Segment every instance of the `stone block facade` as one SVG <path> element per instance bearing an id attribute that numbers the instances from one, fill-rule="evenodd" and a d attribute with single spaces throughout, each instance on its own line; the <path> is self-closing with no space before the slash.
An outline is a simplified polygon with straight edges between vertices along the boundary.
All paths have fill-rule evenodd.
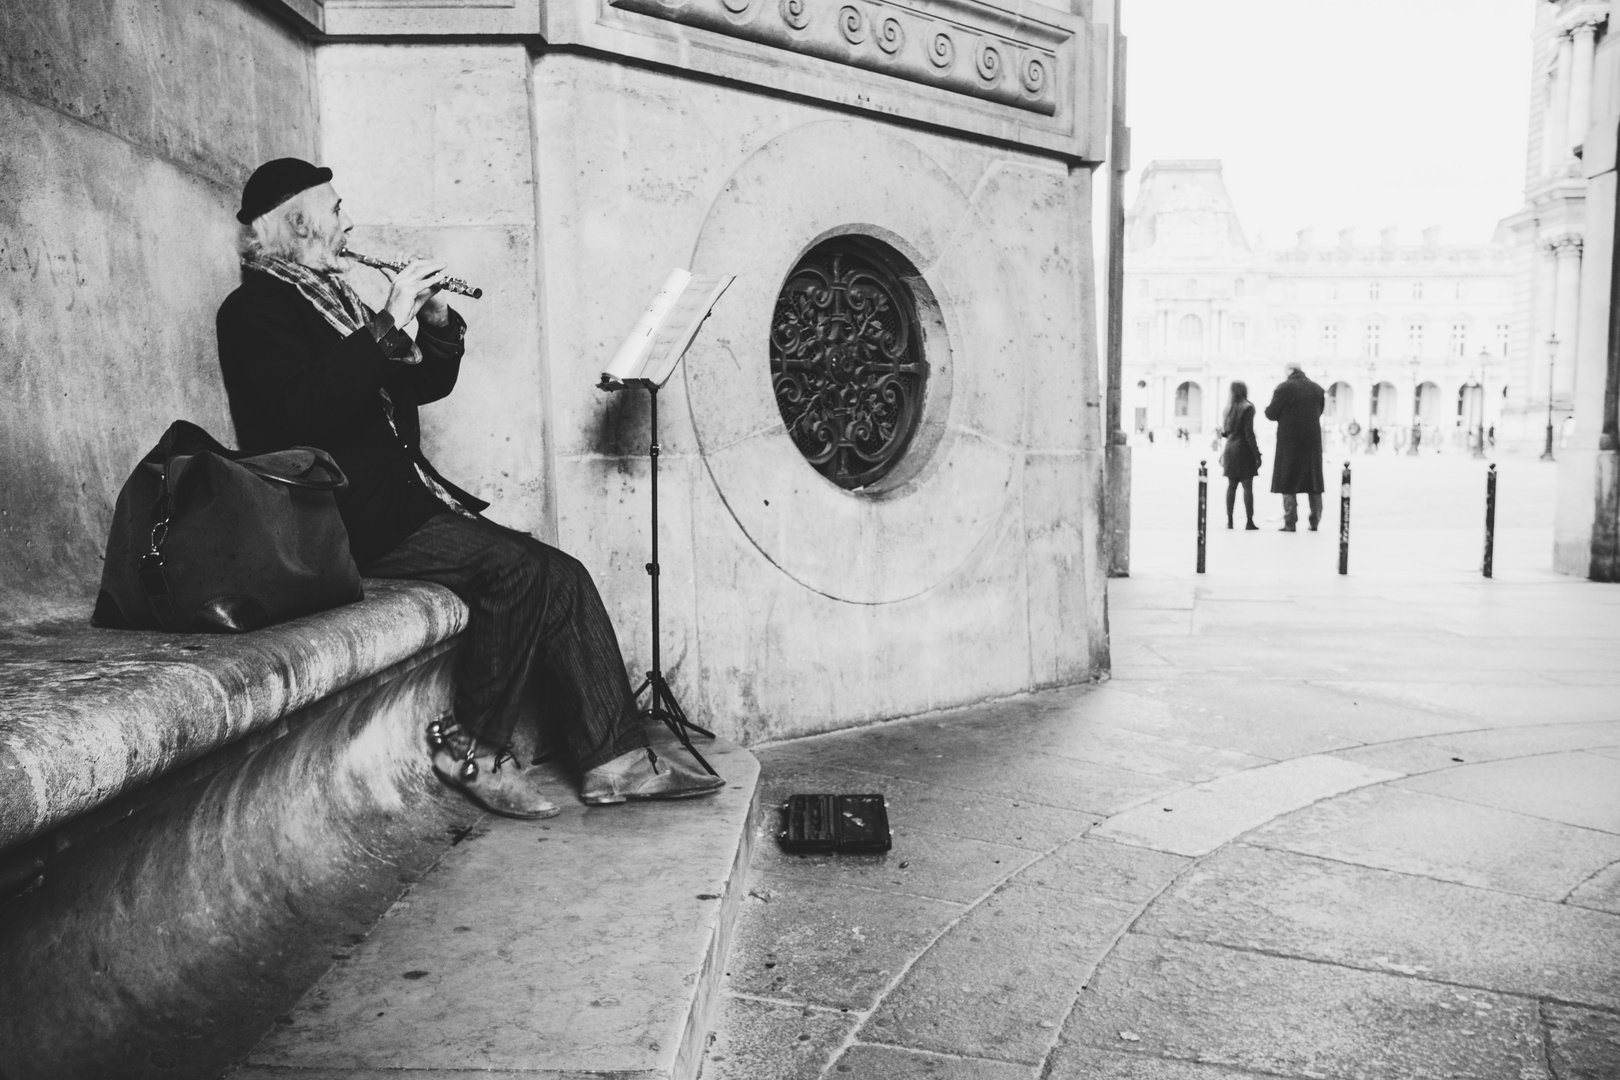
<path id="1" fill-rule="evenodd" d="M 662 5 L 637 2 L 540 11 L 549 42 L 428 40 L 472 12 L 327 5 L 328 24 L 349 39 L 318 51 L 323 158 L 356 221 L 356 248 L 433 250 L 487 294 L 459 305 L 470 321 L 468 360 L 456 395 L 427 412 L 426 447 L 447 474 L 495 503 L 490 515 L 559 543 L 593 569 L 635 670 L 650 656 L 648 409 L 645 393 L 606 394 L 595 386 L 607 359 L 672 267 L 738 275 L 659 401 L 663 655 L 678 697 L 697 721 L 744 742 L 854 724 L 1087 679 L 1107 667 L 1099 541 L 1101 464 L 1090 234 L 1094 37 L 1087 21 L 1058 8 L 1015 16 L 987 5 L 849 8 L 821 5 Z M 903 460 L 884 482 L 851 492 L 818 475 L 792 441 L 774 395 L 769 346 L 778 293 L 801 256 L 840 235 L 876 239 L 915 270 L 929 382 L 918 430 Z M 919 51 L 933 32 L 958 51 L 951 78 L 976 54 L 1013 67 L 965 93 Z M 898 60 L 839 17 L 881 34 L 891 13 L 908 50 Z M 791 36 L 794 19 L 826 33 L 801 49 Z M 387 42 L 364 41 L 367 27 L 393 27 Z"/>

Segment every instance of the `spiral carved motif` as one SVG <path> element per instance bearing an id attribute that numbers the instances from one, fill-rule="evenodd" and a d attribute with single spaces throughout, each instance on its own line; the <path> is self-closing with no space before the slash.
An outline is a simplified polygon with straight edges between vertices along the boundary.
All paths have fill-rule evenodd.
<path id="1" fill-rule="evenodd" d="M 1021 66 L 1021 80 L 1024 88 L 1030 95 L 1039 96 L 1045 91 L 1048 77 L 1046 65 L 1039 56 L 1031 55 L 1025 58 Z"/>
<path id="2" fill-rule="evenodd" d="M 884 19 L 875 40 L 882 51 L 891 55 L 895 54 L 904 46 L 905 40 L 904 28 L 900 21 L 892 16 Z"/>
<path id="3" fill-rule="evenodd" d="M 934 35 L 925 51 L 931 63 L 942 71 L 950 69 L 954 65 L 956 52 L 954 41 L 947 32 L 939 31 Z"/>
<path id="4" fill-rule="evenodd" d="M 791 29 L 804 30 L 809 24 L 809 0 L 781 0 L 779 9 L 783 20 Z"/>
<path id="5" fill-rule="evenodd" d="M 980 42 L 975 54 L 975 63 L 977 72 L 980 78 L 987 83 L 994 84 L 1002 78 L 1002 61 L 999 49 L 989 42 Z"/>
<path id="6" fill-rule="evenodd" d="M 796 266 L 777 299 L 770 339 L 772 380 L 777 403 L 789 435 L 812 466 L 834 483 L 849 490 L 865 486 L 885 475 L 901 458 L 919 422 L 927 372 L 914 302 L 905 284 L 853 242 L 842 237 L 817 246 Z"/>
<path id="7" fill-rule="evenodd" d="M 838 17 L 838 24 L 843 37 L 851 44 L 860 44 L 866 39 L 866 28 L 865 19 L 860 10 L 852 5 L 847 5 L 840 9 Z"/>

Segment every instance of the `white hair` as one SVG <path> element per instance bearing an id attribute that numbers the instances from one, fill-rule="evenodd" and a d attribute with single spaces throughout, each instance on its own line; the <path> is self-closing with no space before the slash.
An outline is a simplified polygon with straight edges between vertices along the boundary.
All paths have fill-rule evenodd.
<path id="1" fill-rule="evenodd" d="M 306 250 L 312 238 L 312 234 L 299 235 L 297 221 L 301 218 L 306 222 L 313 218 L 312 208 L 308 205 L 319 185 L 293 196 L 241 228 L 238 241 L 238 252 L 245 257 L 261 256 L 286 258 L 297 262 Z"/>

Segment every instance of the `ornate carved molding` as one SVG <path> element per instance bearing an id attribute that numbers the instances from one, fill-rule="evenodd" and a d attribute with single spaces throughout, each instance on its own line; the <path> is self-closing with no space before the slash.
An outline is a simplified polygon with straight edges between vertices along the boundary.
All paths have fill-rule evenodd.
<path id="1" fill-rule="evenodd" d="M 1579 235 L 1571 233 L 1567 233 L 1544 239 L 1544 251 L 1548 254 L 1555 257 L 1580 257 L 1584 244 L 1583 238 Z"/>
<path id="2" fill-rule="evenodd" d="M 613 7 L 928 85 L 1049 116 L 1057 111 L 1059 48 L 1072 37 L 1068 30 L 971 0 L 934 0 L 927 12 L 888 0 L 609 0 Z"/>
<path id="3" fill-rule="evenodd" d="M 1558 20 L 1557 29 L 1561 35 L 1572 37 L 1579 34 L 1594 34 L 1599 26 L 1609 19 L 1608 4 L 1584 5 L 1571 9 Z"/>

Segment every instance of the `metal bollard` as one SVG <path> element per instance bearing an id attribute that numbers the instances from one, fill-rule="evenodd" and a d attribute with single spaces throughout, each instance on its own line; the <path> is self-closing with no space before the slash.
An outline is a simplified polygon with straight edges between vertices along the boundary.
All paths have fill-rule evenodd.
<path id="1" fill-rule="evenodd" d="M 1494 537 L 1497 480 L 1496 465 L 1493 461 L 1489 466 L 1487 478 L 1486 494 L 1485 541 L 1482 572 L 1484 577 L 1490 579 L 1493 575 Z"/>
<path id="2" fill-rule="evenodd" d="M 1340 524 L 1338 573 L 1345 576 L 1348 572 L 1348 561 L 1350 526 L 1351 475 L 1350 462 L 1346 460 L 1341 474 L 1340 507 Z"/>
<path id="3" fill-rule="evenodd" d="M 1197 535 L 1197 558 L 1196 573 L 1205 574 L 1207 525 L 1207 495 L 1208 483 L 1207 462 L 1201 459 L 1199 470 L 1198 494 Z"/>

